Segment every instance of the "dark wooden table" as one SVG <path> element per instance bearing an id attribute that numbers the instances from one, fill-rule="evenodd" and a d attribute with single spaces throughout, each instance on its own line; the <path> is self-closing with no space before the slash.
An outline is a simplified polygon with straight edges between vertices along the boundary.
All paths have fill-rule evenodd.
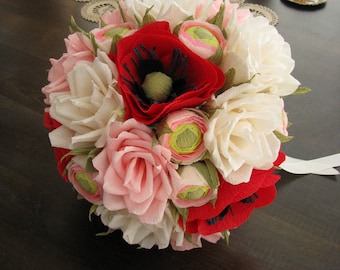
<path id="1" fill-rule="evenodd" d="M 94 234 L 105 230 L 98 221 L 89 222 L 87 217 L 89 206 L 85 201 L 77 201 L 75 191 L 58 176 L 46 131 L 42 124 L 44 103 L 40 90 L 47 82 L 47 70 L 50 66 L 49 57 L 58 58 L 64 51 L 63 39 L 67 36 L 70 16 L 74 15 L 80 25 L 87 29 L 94 26 L 80 17 L 81 3 L 70 0 L 0 0 L 0 166 L 0 269 L 8 270 L 33 269 L 233 269 L 340 269 L 340 178 L 311 175 L 293 175 L 282 172 L 282 179 L 279 183 L 277 199 L 268 207 L 256 210 L 244 226 L 232 232 L 229 247 L 223 240 L 214 245 L 205 242 L 203 248 L 181 253 L 170 250 L 141 250 L 122 241 L 120 232 L 116 232 L 107 237 L 98 237 Z M 340 110 L 339 102 L 340 80 L 340 1 L 331 0 L 321 9 L 301 9 L 277 0 L 249 1 L 266 6 L 277 12 L 279 19 L 278 30 L 291 45 L 293 56 L 296 61 L 295 75 L 303 85 L 313 90 L 310 94 L 286 98 L 286 107 L 293 125 L 289 131 L 296 138 L 283 147 L 290 156 L 306 159 L 315 158 L 339 152 Z"/>

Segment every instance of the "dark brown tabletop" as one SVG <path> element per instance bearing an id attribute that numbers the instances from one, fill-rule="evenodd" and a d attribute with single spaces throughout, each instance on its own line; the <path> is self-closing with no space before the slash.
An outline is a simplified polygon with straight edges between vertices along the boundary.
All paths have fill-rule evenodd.
<path id="1" fill-rule="evenodd" d="M 276 200 L 268 207 L 257 209 L 245 224 L 231 233 L 229 246 L 222 240 L 215 244 L 203 242 L 203 248 L 185 252 L 177 252 L 170 249 L 159 250 L 155 248 L 150 250 L 138 249 L 125 243 L 119 231 L 105 237 L 94 236 L 105 229 L 98 220 L 88 221 L 89 203 L 76 200 L 76 193 L 58 175 L 46 130 L 43 126 L 43 96 L 40 88 L 47 83 L 47 72 L 50 57 L 59 58 L 64 51 L 64 39 L 67 35 L 70 16 L 74 16 L 82 28 L 89 29 L 95 25 L 81 18 L 80 9 L 84 3 L 68 0 L 0 0 L 0 208 L 0 269 L 9 270 L 32 269 L 176 269 L 308 269 L 322 270 L 340 269 L 340 176 L 297 175 L 281 172 L 282 179 L 277 185 L 278 192 Z M 327 4 L 319 8 L 303 8 L 277 0 L 247 1 L 269 7 L 278 14 L 279 22 L 277 28 L 283 37 L 290 43 L 293 57 L 296 61 L 296 67 L 293 73 L 303 86 L 311 88 L 312 92 L 305 95 L 286 97 L 286 107 L 292 125 L 289 130 L 294 139 L 282 147 L 289 156 L 304 159 L 310 159 L 338 153 L 340 149 L 340 108 L 339 104 L 340 80 L 340 0 L 328 0 Z"/>

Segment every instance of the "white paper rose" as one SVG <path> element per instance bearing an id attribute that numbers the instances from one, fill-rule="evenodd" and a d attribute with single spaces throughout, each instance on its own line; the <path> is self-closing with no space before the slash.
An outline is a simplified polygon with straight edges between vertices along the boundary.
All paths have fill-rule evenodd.
<path id="1" fill-rule="evenodd" d="M 276 95 L 267 94 L 258 92 L 266 92 L 266 88 L 259 88 L 259 86 L 248 84 L 244 84 L 232 88 L 217 97 L 215 101 L 217 108 L 214 114 L 209 120 L 208 130 L 205 134 L 204 139 L 205 145 L 211 155 L 211 159 L 219 171 L 227 181 L 233 184 L 237 184 L 248 181 L 253 168 L 260 169 L 269 169 L 277 157 L 280 146 L 280 142 L 273 133 L 274 130 L 280 130 L 282 127 L 282 106 L 281 99 Z"/>
<path id="2" fill-rule="evenodd" d="M 72 70 L 67 74 L 67 78 L 70 88 L 70 92 L 54 93 L 50 95 L 51 105 L 49 112 L 52 117 L 63 125 L 51 132 L 49 135 L 52 146 L 70 149 L 93 146 L 95 144 L 97 148 L 103 147 L 105 140 L 106 130 L 109 123 L 117 119 L 123 108 L 123 101 L 121 96 L 115 89 L 117 81 L 113 75 L 116 73 L 114 65 L 108 57 L 101 54 L 93 62 L 85 61 L 78 62 Z"/>
<path id="3" fill-rule="evenodd" d="M 270 86 L 266 91 L 281 96 L 285 96 L 293 93 L 298 87 L 300 83 L 290 74 L 295 66 L 295 61 L 291 58 L 291 52 L 289 44 L 285 42 L 282 36 L 278 33 L 276 28 L 268 23 L 266 19 L 259 16 L 257 17 L 251 17 L 243 24 L 238 24 L 235 19 L 230 21 L 226 28 L 228 39 L 228 46 L 227 50 L 229 54 L 224 60 L 221 66 L 224 71 L 228 71 L 232 67 L 236 69 L 236 75 L 242 74 L 242 80 L 246 77 L 249 79 L 256 75 L 251 82 Z M 244 67 L 247 67 L 247 73 L 244 77 L 245 71 Z"/>
<path id="4" fill-rule="evenodd" d="M 148 14 L 158 21 L 168 21 L 170 25 L 171 29 L 181 22 L 185 20 L 190 16 L 198 14 L 200 19 L 203 20 L 208 18 L 210 10 L 213 6 L 214 0 L 206 0 L 203 9 L 201 0 L 184 1 L 180 0 L 169 0 L 165 1 L 153 0 L 124 0 L 126 11 L 129 18 L 134 18 L 141 23 L 145 14 L 149 8 Z"/>
<path id="5" fill-rule="evenodd" d="M 102 221 L 104 225 L 108 226 L 111 230 L 116 230 L 120 229 L 123 233 L 123 238 L 127 243 L 132 244 L 138 244 L 140 247 L 149 249 L 156 245 L 161 249 L 167 248 L 169 244 L 171 235 L 173 231 L 174 225 L 173 219 L 169 208 L 166 208 L 164 214 L 163 219 L 158 223 L 153 225 L 141 223 L 138 217 L 132 214 L 125 210 L 117 211 L 111 211 L 107 210 L 104 206 L 99 206 L 96 210 L 96 215 L 100 216 Z"/>

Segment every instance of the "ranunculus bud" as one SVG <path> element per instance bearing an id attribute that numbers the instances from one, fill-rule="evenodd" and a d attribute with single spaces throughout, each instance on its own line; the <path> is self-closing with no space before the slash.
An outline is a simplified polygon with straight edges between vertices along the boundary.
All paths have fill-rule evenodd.
<path id="1" fill-rule="evenodd" d="M 142 85 L 142 88 L 147 98 L 151 99 L 155 102 L 163 102 L 167 100 L 172 88 L 172 81 L 171 77 L 170 77 L 165 74 L 161 72 L 153 72 L 148 74 L 147 74 Z"/>
<path id="2" fill-rule="evenodd" d="M 178 34 L 179 38 L 187 47 L 200 56 L 205 59 L 211 60 L 218 65 L 221 61 L 223 56 L 223 51 L 226 46 L 226 42 L 220 29 L 215 25 L 206 22 L 192 21 L 187 21 L 182 24 Z"/>
<path id="3" fill-rule="evenodd" d="M 97 204 L 102 201 L 102 184 L 101 184 L 95 180 L 96 175 L 94 173 L 86 172 L 84 168 L 85 168 L 86 158 L 82 156 L 76 156 L 67 164 L 68 176 L 69 180 L 73 185 L 73 186 L 78 193 L 88 201 L 92 203 Z"/>
<path id="4" fill-rule="evenodd" d="M 218 176 L 217 171 L 212 164 L 208 161 L 200 161 L 189 165 L 183 166 L 182 165 L 178 171 L 181 179 L 177 188 L 175 191 L 176 197 L 173 202 L 176 206 L 181 208 L 192 207 L 198 207 L 203 205 L 215 199 L 217 195 L 217 188 L 219 184 Z"/>
<path id="5" fill-rule="evenodd" d="M 184 109 L 170 113 L 162 122 L 161 122 L 157 131 L 159 137 L 159 141 L 163 146 L 171 151 L 173 161 L 180 164 L 186 165 L 200 160 L 204 155 L 206 151 L 203 140 L 204 133 L 207 131 L 207 120 L 204 115 L 196 111 L 188 109 Z"/>
<path id="6" fill-rule="evenodd" d="M 133 27 L 133 26 L 128 23 L 118 24 L 109 24 L 105 26 L 102 28 L 96 28 L 90 32 L 93 33 L 95 40 L 100 49 L 101 49 L 107 53 L 109 53 L 113 51 L 111 50 L 115 51 L 116 44 L 118 40 L 132 33 Z"/>

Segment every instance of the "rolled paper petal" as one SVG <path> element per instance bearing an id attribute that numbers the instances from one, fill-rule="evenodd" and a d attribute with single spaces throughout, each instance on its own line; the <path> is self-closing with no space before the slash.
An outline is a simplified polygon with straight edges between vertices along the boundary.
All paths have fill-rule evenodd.
<path id="1" fill-rule="evenodd" d="M 167 117 L 163 119 L 158 128 L 157 132 L 159 136 L 159 142 L 171 151 L 172 158 L 174 162 L 184 165 L 190 164 L 199 160 L 203 157 L 206 152 L 203 139 L 204 134 L 207 130 L 207 120 L 205 116 L 197 111 L 189 109 L 183 109 L 170 113 Z"/>
<path id="2" fill-rule="evenodd" d="M 100 49 L 107 53 L 110 53 L 113 46 L 115 46 L 119 39 L 120 39 L 132 33 L 134 28 L 130 23 L 124 23 L 120 24 L 109 24 L 102 28 L 96 28 L 91 31 L 97 44 Z"/>
<path id="3" fill-rule="evenodd" d="M 181 180 L 175 190 L 176 198 L 172 201 L 176 206 L 180 208 L 195 207 L 201 206 L 215 199 L 217 194 L 217 187 L 216 183 L 215 176 L 217 179 L 217 172 L 210 171 L 204 161 L 198 162 L 192 165 L 188 165 L 180 167 L 179 172 Z"/>
<path id="4" fill-rule="evenodd" d="M 178 35 L 180 40 L 189 48 L 194 52 L 203 58 L 206 59 L 213 56 L 214 54 L 218 52 L 219 48 L 223 51 L 226 46 L 226 42 L 220 29 L 215 25 L 206 22 L 192 21 L 185 21 L 182 25 L 179 31 Z M 222 61 L 222 54 L 221 59 Z"/>
<path id="5" fill-rule="evenodd" d="M 86 158 L 83 156 L 76 156 L 67 164 L 68 177 L 70 182 L 78 193 L 88 201 L 94 204 L 100 204 L 102 200 L 102 185 L 96 179 L 96 174 L 85 171 Z"/>

